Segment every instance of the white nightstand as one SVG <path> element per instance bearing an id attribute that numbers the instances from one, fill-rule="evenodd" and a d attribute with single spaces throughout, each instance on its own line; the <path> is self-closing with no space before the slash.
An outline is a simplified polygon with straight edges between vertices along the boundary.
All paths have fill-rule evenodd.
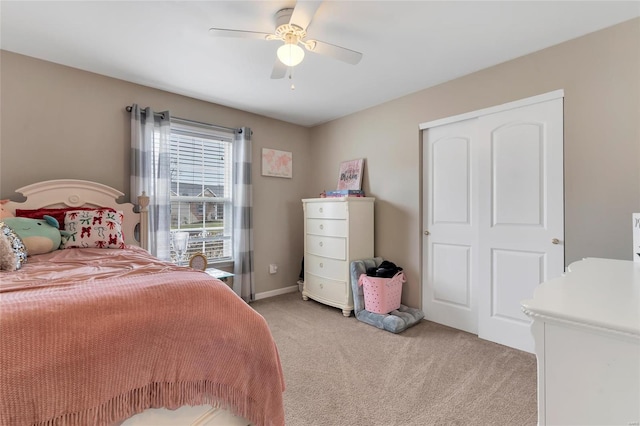
<path id="1" fill-rule="evenodd" d="M 214 268 L 209 267 L 205 271 L 207 274 L 224 282 L 227 283 L 229 278 L 232 278 L 235 274 Z"/>

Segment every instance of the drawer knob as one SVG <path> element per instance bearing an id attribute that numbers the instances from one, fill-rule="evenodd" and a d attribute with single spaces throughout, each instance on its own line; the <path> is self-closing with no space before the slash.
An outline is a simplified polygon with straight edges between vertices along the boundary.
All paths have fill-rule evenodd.
<path id="1" fill-rule="evenodd" d="M 322 225 L 321 223 L 319 227 L 322 231 L 324 228 L 323 223 Z"/>
<path id="2" fill-rule="evenodd" d="M 323 268 L 323 264 L 322 261 L 319 265 L 320 268 Z"/>
<path id="3" fill-rule="evenodd" d="M 323 242 L 319 242 L 319 246 L 322 247 L 323 246 Z"/>
<path id="4" fill-rule="evenodd" d="M 324 287 L 323 283 L 320 283 L 319 286 L 322 290 Z"/>
<path id="5" fill-rule="evenodd" d="M 323 208 L 321 206 L 319 209 L 320 214 L 321 213 L 323 212 Z"/>

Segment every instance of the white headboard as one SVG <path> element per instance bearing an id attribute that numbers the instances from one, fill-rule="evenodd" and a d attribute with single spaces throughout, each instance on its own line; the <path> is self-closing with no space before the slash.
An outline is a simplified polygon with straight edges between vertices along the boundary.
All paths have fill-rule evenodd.
<path id="1" fill-rule="evenodd" d="M 135 245 L 147 249 L 148 245 L 147 231 L 148 223 L 148 212 L 147 207 L 150 199 L 144 193 L 138 197 L 138 202 L 141 207 L 140 213 L 134 212 L 134 203 L 118 203 L 118 199 L 125 194 L 108 186 L 95 182 L 71 179 L 59 179 L 39 182 L 18 189 L 14 192 L 23 194 L 27 200 L 23 202 L 17 202 L 9 201 L 3 205 L 4 209 L 14 214 L 16 209 L 60 208 L 69 207 L 109 207 L 123 212 L 124 216 L 123 231 L 126 244 Z M 144 237 L 141 241 L 135 240 L 136 230 L 139 223 L 139 235 Z"/>

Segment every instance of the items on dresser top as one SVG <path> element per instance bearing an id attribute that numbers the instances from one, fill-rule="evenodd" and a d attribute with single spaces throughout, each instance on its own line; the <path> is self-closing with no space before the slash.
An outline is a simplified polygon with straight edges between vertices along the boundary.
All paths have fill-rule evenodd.
<path id="1" fill-rule="evenodd" d="M 329 190 L 324 192 L 325 197 L 329 198 L 346 197 L 364 197 L 365 195 L 364 191 L 362 190 L 350 190 L 346 189 L 344 190 Z"/>
<path id="2" fill-rule="evenodd" d="M 374 249 L 374 197 L 344 197 L 342 198 L 321 198 L 303 199 L 304 223 L 304 285 L 302 295 L 304 300 L 312 299 L 322 303 L 342 309 L 343 316 L 350 316 L 353 306 L 353 298 L 350 282 L 350 263 L 354 260 L 373 257 Z"/>

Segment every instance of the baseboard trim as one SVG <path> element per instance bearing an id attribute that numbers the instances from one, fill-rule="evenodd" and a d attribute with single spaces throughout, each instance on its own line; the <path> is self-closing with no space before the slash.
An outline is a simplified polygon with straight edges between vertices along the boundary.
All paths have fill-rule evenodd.
<path id="1" fill-rule="evenodd" d="M 289 293 L 296 292 L 299 290 L 298 284 L 293 286 L 291 286 L 279 289 L 264 292 L 258 293 L 255 294 L 255 300 L 258 300 L 276 296 Z"/>

